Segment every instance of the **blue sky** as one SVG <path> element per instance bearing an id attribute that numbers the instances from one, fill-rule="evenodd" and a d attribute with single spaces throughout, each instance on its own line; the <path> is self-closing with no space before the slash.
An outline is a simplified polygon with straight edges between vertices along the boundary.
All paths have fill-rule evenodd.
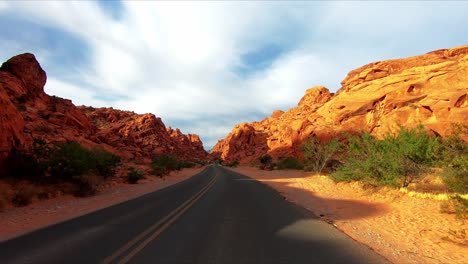
<path id="1" fill-rule="evenodd" d="M 335 92 L 348 72 L 369 62 L 422 54 L 432 50 L 468 44 L 468 1 L 428 1 L 356 1 L 269 2 L 223 1 L 219 2 L 147 1 L 0 1 L 0 60 L 5 61 L 14 55 L 26 52 L 34 53 L 49 76 L 45 89 L 47 93 L 70 99 L 77 105 L 106 106 L 143 113 L 152 113 L 162 118 L 167 126 L 178 127 L 185 133 L 199 134 L 208 150 L 236 124 L 262 119 L 277 109 L 286 110 L 296 105 L 306 89 L 318 85 L 324 85 Z"/>

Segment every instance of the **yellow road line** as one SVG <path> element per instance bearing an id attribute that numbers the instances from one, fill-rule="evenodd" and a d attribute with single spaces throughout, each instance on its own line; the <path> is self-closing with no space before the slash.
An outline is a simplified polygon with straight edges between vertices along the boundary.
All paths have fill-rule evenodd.
<path id="1" fill-rule="evenodd" d="M 118 263 L 125 263 L 127 262 L 150 242 L 166 229 L 172 223 L 177 219 L 187 210 L 211 188 L 214 184 L 216 180 L 217 173 L 214 178 L 203 188 L 189 199 L 166 216 L 151 226 L 139 235 L 120 248 L 114 253 L 103 260 L 101 264 L 108 264 L 115 260 L 119 256 L 133 246 L 159 226 L 165 222 L 167 223 L 158 229 L 147 239 L 142 242 L 138 247 L 133 250 Z"/>

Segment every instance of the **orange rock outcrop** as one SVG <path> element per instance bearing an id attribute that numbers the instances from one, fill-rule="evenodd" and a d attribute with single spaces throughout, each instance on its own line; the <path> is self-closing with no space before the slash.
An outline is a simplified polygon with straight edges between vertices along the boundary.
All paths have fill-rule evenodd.
<path id="1" fill-rule="evenodd" d="M 152 114 L 145 114 L 141 115 L 133 112 L 118 110 L 111 108 L 97 108 L 81 106 L 78 108 L 83 111 L 98 129 L 95 135 L 98 141 L 109 145 L 121 152 L 126 158 L 148 158 L 151 156 L 166 153 L 172 154 L 184 160 L 206 160 L 207 154 L 198 135 L 189 134 L 185 135 L 178 129 L 166 128 L 161 119 Z"/>
<path id="2" fill-rule="evenodd" d="M 421 124 L 435 134 L 443 136 L 451 133 L 451 123 L 465 123 L 468 118 L 468 45 L 449 49 L 442 49 L 419 56 L 371 63 L 351 71 L 341 83 L 342 87 L 334 95 L 324 87 L 316 87 L 309 89 L 296 107 L 284 112 L 276 111 L 269 117 L 259 122 L 246 123 L 235 126 L 231 133 L 217 143 L 212 150 L 213 155 L 229 161 L 236 160 L 246 163 L 258 160 L 260 156 L 268 153 L 275 157 L 300 156 L 299 148 L 303 141 L 313 136 L 322 140 L 326 140 L 346 132 L 355 133 L 365 130 L 380 138 L 397 130 L 400 126 L 411 127 Z"/>
<path id="3" fill-rule="evenodd" d="M 149 157 L 154 154 L 162 153 L 173 154 L 185 159 L 192 160 L 206 159 L 207 155 L 198 136 L 192 135 L 184 135 L 179 131 L 177 135 L 172 136 L 160 119 L 151 114 L 139 115 L 132 113 L 107 108 L 97 109 L 84 107 L 78 108 L 69 100 L 47 95 L 44 91 L 47 76 L 33 54 L 25 53 L 12 58 L 0 66 L 0 174 L 5 167 L 4 164 L 13 150 L 28 151 L 33 143 L 34 138 L 42 138 L 49 142 L 72 140 L 76 140 L 86 147 L 100 147 L 127 158 Z"/>

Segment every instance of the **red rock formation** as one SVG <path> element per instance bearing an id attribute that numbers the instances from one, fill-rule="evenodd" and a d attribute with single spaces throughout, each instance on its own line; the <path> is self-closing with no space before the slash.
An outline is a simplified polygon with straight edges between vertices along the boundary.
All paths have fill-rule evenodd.
<path id="1" fill-rule="evenodd" d="M 31 147 L 34 138 L 42 138 L 49 142 L 72 140 L 76 140 L 86 147 L 90 148 L 98 146 L 121 156 L 134 158 L 150 156 L 157 153 L 173 153 L 178 155 L 182 158 L 194 160 L 206 158 L 207 154 L 203 149 L 203 145 L 197 136 L 181 134 L 174 138 L 167 131 L 161 119 L 150 114 L 142 115 L 110 109 L 101 111 L 91 108 L 78 108 L 69 100 L 45 94 L 44 87 L 47 78 L 46 74 L 37 61 L 33 54 L 26 53 L 12 58 L 3 64 L 0 69 L 0 174 L 4 168 L 4 163 L 13 149 L 24 151 L 28 151 Z M 86 110 L 90 118 L 82 111 Z M 177 140 L 183 138 L 183 143 Z"/>
<path id="2" fill-rule="evenodd" d="M 146 158 L 163 153 L 168 154 L 172 154 L 182 159 L 195 161 L 206 159 L 207 153 L 204 149 L 201 141 L 197 135 L 185 134 L 181 133 L 179 129 L 173 130 L 170 128 L 167 129 L 161 119 L 151 114 L 146 114 L 140 115 L 133 112 L 117 110 L 110 108 L 99 108 L 87 107 L 81 106 L 80 109 L 85 113 L 98 129 L 96 136 L 99 141 L 109 145 L 117 149 L 128 158 Z"/>
<path id="3" fill-rule="evenodd" d="M 237 125 L 230 134 L 213 147 L 212 153 L 228 161 L 237 160 L 246 163 L 257 160 L 262 155 L 269 153 L 276 157 L 299 156 L 299 146 L 306 139 L 312 136 L 325 140 L 346 132 L 368 131 L 379 138 L 397 130 L 401 126 L 410 127 L 421 124 L 436 134 L 444 136 L 451 133 L 451 123 L 465 123 L 468 118 L 468 104 L 467 100 L 468 86 L 468 45 L 451 49 L 438 50 L 419 56 L 371 63 L 350 72 L 342 82 L 342 88 L 335 94 L 330 94 L 325 87 L 316 87 L 308 90 L 297 106 L 285 112 L 275 111 L 272 116 L 259 122 Z"/>

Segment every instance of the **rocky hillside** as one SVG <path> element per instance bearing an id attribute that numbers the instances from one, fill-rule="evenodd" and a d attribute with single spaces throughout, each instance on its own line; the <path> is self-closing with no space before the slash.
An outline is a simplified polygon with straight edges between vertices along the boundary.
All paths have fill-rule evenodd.
<path id="1" fill-rule="evenodd" d="M 78 109 L 82 110 L 96 127 L 97 131 L 95 135 L 98 141 L 109 145 L 113 147 L 130 158 L 141 157 L 147 157 L 151 154 L 166 153 L 171 153 L 184 160 L 201 160 L 206 159 L 207 154 L 198 135 L 190 134 L 185 135 L 178 129 L 166 128 L 161 119 L 151 114 L 146 114 L 140 115 L 133 112 L 117 110 L 110 108 L 97 108 L 81 106 Z"/>
<path id="2" fill-rule="evenodd" d="M 246 163 L 257 160 L 261 155 L 268 153 L 275 157 L 300 156 L 299 147 L 303 141 L 313 136 L 323 140 L 340 135 L 345 132 L 356 133 L 365 130 L 379 137 L 396 130 L 401 126 L 409 127 L 421 124 L 437 135 L 445 136 L 451 132 L 451 123 L 465 123 L 468 118 L 468 45 L 449 49 L 442 49 L 419 56 L 371 63 L 351 71 L 341 83 L 342 87 L 334 94 L 324 87 L 320 86 L 309 89 L 296 107 L 285 112 L 276 111 L 269 117 L 259 122 L 238 124 L 227 137 L 216 144 L 212 150 L 212 154 L 228 161 L 236 160 Z"/>
<path id="3" fill-rule="evenodd" d="M 47 95 L 44 91 L 44 87 L 47 77 L 34 55 L 28 53 L 13 57 L 0 67 L 0 172 L 11 153 L 16 150 L 27 151 L 31 148 L 34 138 L 43 138 L 48 142 L 74 140 L 89 148 L 98 146 L 126 158 L 132 158 L 149 157 L 154 154 L 162 153 L 175 154 L 181 158 L 193 160 L 206 159 L 207 155 L 199 138 L 195 135 L 184 135 L 179 130 L 166 129 L 161 119 L 150 114 L 140 115 L 108 108 L 96 109 L 84 107 L 77 107 L 69 100 Z"/>

